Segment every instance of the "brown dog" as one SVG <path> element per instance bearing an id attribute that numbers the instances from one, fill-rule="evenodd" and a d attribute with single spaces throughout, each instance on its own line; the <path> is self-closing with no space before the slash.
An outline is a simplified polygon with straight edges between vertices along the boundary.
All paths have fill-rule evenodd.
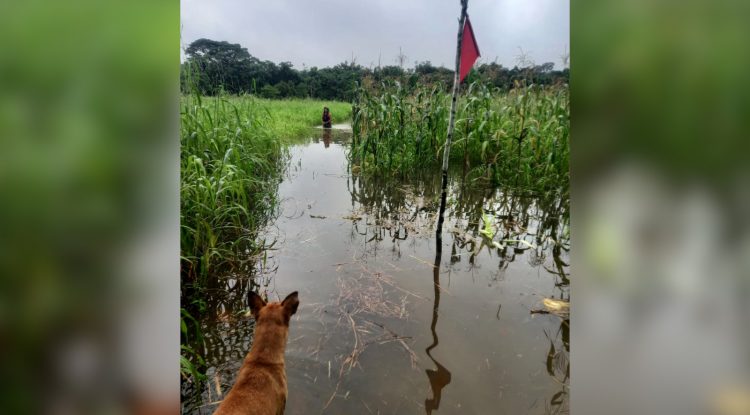
<path id="1" fill-rule="evenodd" d="M 258 415 L 283 415 L 287 394 L 287 387 L 284 355 L 291 316 L 296 312 L 299 304 L 297 291 L 289 295 L 281 302 L 267 303 L 257 294 L 251 291 L 248 295 L 249 306 L 256 322 L 253 344 L 244 361 L 234 385 L 216 411 L 215 415 L 239 414 Z"/>

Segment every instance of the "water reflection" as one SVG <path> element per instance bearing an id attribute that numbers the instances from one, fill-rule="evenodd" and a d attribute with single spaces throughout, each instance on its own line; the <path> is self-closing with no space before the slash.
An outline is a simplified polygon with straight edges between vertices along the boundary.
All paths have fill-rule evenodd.
<path id="1" fill-rule="evenodd" d="M 568 411 L 569 353 L 569 321 L 553 315 L 529 315 L 529 311 L 542 297 L 569 300 L 569 271 L 568 200 L 555 194 L 545 196 L 507 191 L 464 179 L 460 170 L 450 172 L 444 224 L 439 224 L 441 175 L 416 172 L 405 178 L 365 175 L 353 170 L 346 160 L 346 137 L 339 131 L 318 130 L 311 139 L 292 147 L 290 169 L 278 192 L 282 211 L 273 227 L 277 242 L 267 256 L 242 269 L 220 275 L 214 288 L 204 299 L 206 342 L 201 349 L 210 374 L 194 402 L 184 403 L 184 412 L 212 413 L 212 404 L 231 386 L 242 358 L 251 345 L 252 321 L 242 319 L 245 292 L 258 284 L 261 291 L 284 293 L 299 289 L 303 302 L 292 328 L 286 357 L 289 386 L 288 415 L 315 412 L 336 413 L 558 413 Z M 487 219 L 495 232 L 491 239 L 482 234 Z"/>
<path id="2" fill-rule="evenodd" d="M 439 343 L 438 336 L 436 331 L 440 300 L 440 276 L 442 249 L 442 221 L 445 205 L 445 200 L 443 199 L 439 213 L 438 226 L 436 232 L 436 253 L 433 268 L 433 294 L 434 296 L 432 318 L 430 327 L 433 339 L 433 343 L 425 349 L 427 355 L 437 367 L 437 370 L 425 369 L 426 373 L 429 380 L 432 392 L 432 398 L 425 399 L 425 410 L 427 414 L 431 414 L 434 410 L 438 410 L 439 408 L 443 388 L 451 382 L 451 373 L 439 362 L 432 356 L 431 352 Z"/>
<path id="3" fill-rule="evenodd" d="M 548 375 L 560 384 L 559 391 L 554 394 L 545 405 L 546 414 L 558 414 L 567 412 L 569 404 L 568 386 L 570 377 L 569 344 L 569 336 L 570 322 L 568 318 L 561 319 L 559 327 L 553 336 L 545 329 L 545 335 L 549 342 L 549 348 L 547 352 L 545 363 Z"/>
<path id="4" fill-rule="evenodd" d="M 338 124 L 330 128 L 315 128 L 315 133 L 312 137 L 308 137 L 302 140 L 304 143 L 308 143 L 310 139 L 317 144 L 322 141 L 324 148 L 328 149 L 333 144 L 347 145 L 351 138 L 351 128 L 344 124 Z"/>
<path id="5" fill-rule="evenodd" d="M 445 233 L 450 234 L 451 262 L 455 269 L 464 262 L 471 269 L 475 264 L 477 256 L 488 253 L 497 258 L 497 272 L 491 277 L 499 277 L 519 256 L 527 259 L 531 267 L 542 267 L 556 278 L 560 297 L 567 300 L 569 281 L 567 273 L 570 246 L 568 230 L 568 199 L 557 196 L 543 198 L 522 194 L 518 194 L 480 185 L 463 185 L 461 177 L 457 177 L 449 182 L 446 215 Z M 416 175 L 405 182 L 388 177 L 351 175 L 348 179 L 347 186 L 351 196 L 352 209 L 356 215 L 371 218 L 367 221 L 356 221 L 353 225 L 353 231 L 357 234 L 368 237 L 367 242 L 405 240 L 411 235 L 429 235 L 437 226 L 440 189 L 440 175 Z M 495 235 L 492 240 L 482 235 L 481 230 L 487 217 L 494 223 Z M 551 253 L 552 266 L 547 266 L 547 260 Z"/>
<path id="6" fill-rule="evenodd" d="M 324 146 L 325 148 L 329 148 L 331 141 L 331 128 L 324 128 L 323 131 L 323 138 Z"/>
<path id="7" fill-rule="evenodd" d="M 442 288 L 440 278 L 442 263 L 443 239 L 450 245 L 450 259 L 446 265 L 449 277 L 452 272 L 462 275 L 486 269 L 488 257 L 493 258 L 497 269 L 490 273 L 483 271 L 491 284 L 501 284 L 511 264 L 522 258 L 530 269 L 544 270 L 552 278 L 554 291 L 538 294 L 538 300 L 544 297 L 570 301 L 568 269 L 570 244 L 568 229 L 569 217 L 568 199 L 555 195 L 544 197 L 467 184 L 462 177 L 452 174 L 448 186 L 444 225 L 441 220 L 439 204 L 440 175 L 417 176 L 403 181 L 379 177 L 354 175 L 348 179 L 347 186 L 351 195 L 352 211 L 369 220 L 355 221 L 352 226 L 355 241 L 359 237 L 372 247 L 362 253 L 361 260 L 375 262 L 380 244 L 390 242 L 391 251 L 396 259 L 402 258 L 402 241 L 425 237 L 435 228 L 435 259 L 433 263 L 433 306 L 430 327 L 433 341 L 424 351 L 436 368 L 425 369 L 432 394 L 424 400 L 424 411 L 429 414 L 439 409 L 445 387 L 451 383 L 452 373 L 432 355 L 439 344 L 437 328 Z M 537 357 L 545 359 L 548 375 L 560 386 L 544 400 L 539 400 L 537 409 L 546 413 L 563 413 L 568 411 L 569 357 L 569 320 L 550 315 L 536 318 L 560 320 L 555 331 L 544 328 L 543 333 L 549 342 L 549 348 Z M 491 220 L 496 232 L 492 238 L 485 237 L 481 231 L 486 220 Z M 496 305 L 496 319 L 500 320 L 501 305 Z"/>

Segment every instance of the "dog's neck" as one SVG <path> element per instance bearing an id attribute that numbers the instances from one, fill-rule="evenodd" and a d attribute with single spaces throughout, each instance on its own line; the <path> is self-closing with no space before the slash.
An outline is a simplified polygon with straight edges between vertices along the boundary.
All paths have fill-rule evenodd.
<path id="1" fill-rule="evenodd" d="M 255 330 L 253 344 L 246 358 L 246 362 L 254 361 L 255 362 L 270 364 L 284 364 L 284 356 L 288 333 L 288 325 L 286 327 L 274 324 L 257 324 Z"/>

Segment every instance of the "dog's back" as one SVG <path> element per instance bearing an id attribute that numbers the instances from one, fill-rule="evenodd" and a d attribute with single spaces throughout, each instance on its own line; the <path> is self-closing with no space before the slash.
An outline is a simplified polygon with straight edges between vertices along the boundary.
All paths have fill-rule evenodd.
<path id="1" fill-rule="evenodd" d="M 223 401 L 215 413 L 216 415 L 239 414 L 257 415 L 274 414 L 272 415 L 283 414 L 287 392 L 284 365 L 267 365 L 252 362 L 243 364 L 237 379 L 232 389 Z"/>
<path id="2" fill-rule="evenodd" d="M 240 414 L 257 415 L 276 415 L 283 414 L 287 395 L 287 386 L 284 359 L 284 352 L 287 340 L 290 317 L 297 311 L 298 303 L 297 291 L 288 296 L 280 303 L 267 303 L 254 293 L 249 293 L 249 304 L 256 323 L 253 345 L 245 359 L 233 387 L 222 402 L 215 413 L 217 415 Z"/>

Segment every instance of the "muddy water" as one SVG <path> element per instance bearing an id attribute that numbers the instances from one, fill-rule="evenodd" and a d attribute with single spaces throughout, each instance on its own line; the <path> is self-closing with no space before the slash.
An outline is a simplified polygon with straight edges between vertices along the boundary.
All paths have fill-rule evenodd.
<path id="1" fill-rule="evenodd" d="M 451 175 L 446 217 L 439 245 L 435 234 L 441 175 L 402 179 L 365 178 L 349 171 L 346 156 L 346 133 L 314 131 L 315 136 L 292 147 L 289 169 L 279 189 L 280 215 L 265 236 L 277 242 L 255 271 L 256 288 L 276 300 L 297 289 L 301 303 L 297 315 L 292 319 L 286 358 L 289 393 L 285 414 L 329 413 L 334 414 L 535 414 L 568 412 L 568 321 L 555 315 L 530 312 L 542 308 L 542 298 L 568 299 L 568 243 L 563 217 L 567 202 L 558 200 L 542 201 L 464 183 L 459 175 Z M 199 390 L 188 390 L 182 411 L 190 413 L 211 413 L 231 385 L 252 340 L 253 321 L 242 316 L 249 281 L 240 275 L 225 277 L 226 291 L 206 299 L 209 317 L 204 322 L 208 380 Z M 492 217 L 493 240 L 482 237 L 483 217 Z"/>

